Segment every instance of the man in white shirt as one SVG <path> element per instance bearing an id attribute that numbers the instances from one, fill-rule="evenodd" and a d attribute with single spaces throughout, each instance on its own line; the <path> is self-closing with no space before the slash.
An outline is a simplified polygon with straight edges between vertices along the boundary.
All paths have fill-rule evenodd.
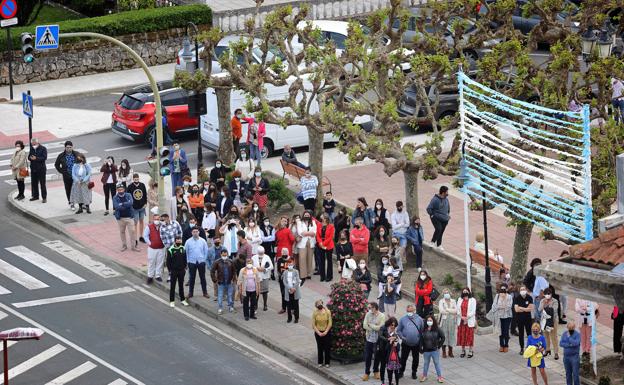
<path id="1" fill-rule="evenodd" d="M 265 253 L 264 247 L 258 246 L 257 250 L 257 254 L 253 255 L 252 258 L 253 267 L 255 267 L 258 271 L 261 279 L 260 288 L 260 293 L 262 294 L 263 302 L 263 311 L 268 311 L 267 302 L 269 287 L 269 283 L 271 272 L 273 269 L 273 264 L 270 257 Z"/>
<path id="2" fill-rule="evenodd" d="M 404 208 L 402 201 L 397 201 L 396 206 L 397 210 L 391 214 L 392 235 L 398 238 L 400 246 L 405 248 L 407 244 L 406 233 L 407 229 L 409 228 L 410 222 L 409 216 L 407 212 Z"/>
<path id="3" fill-rule="evenodd" d="M 611 78 L 612 94 L 612 104 L 614 108 L 613 112 L 617 121 L 620 122 L 624 116 L 624 83 L 619 79 L 613 77 Z M 616 108 L 619 113 L 619 117 L 616 113 Z"/>

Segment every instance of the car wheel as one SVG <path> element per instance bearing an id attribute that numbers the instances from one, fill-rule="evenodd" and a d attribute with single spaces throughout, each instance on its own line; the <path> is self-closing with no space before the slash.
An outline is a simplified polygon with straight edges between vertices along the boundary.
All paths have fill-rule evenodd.
<path id="1" fill-rule="evenodd" d="M 153 141 L 153 137 L 155 134 L 155 126 L 151 126 L 146 130 L 146 134 L 144 136 L 144 142 L 147 146 L 151 148 Z"/>
<path id="2" fill-rule="evenodd" d="M 269 139 L 264 138 L 264 142 L 263 144 L 263 148 L 261 151 L 261 157 L 262 159 L 266 159 L 273 154 L 274 149 L 274 145 L 272 141 Z"/>

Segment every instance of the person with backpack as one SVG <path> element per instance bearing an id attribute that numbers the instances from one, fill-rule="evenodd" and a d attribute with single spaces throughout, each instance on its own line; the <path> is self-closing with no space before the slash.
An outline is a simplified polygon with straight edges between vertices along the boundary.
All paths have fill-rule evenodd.
<path id="1" fill-rule="evenodd" d="M 401 341 L 401 356 L 399 377 L 403 377 L 403 374 L 406 368 L 406 363 L 411 352 L 412 356 L 412 379 L 416 379 L 419 362 L 419 352 L 422 333 L 424 326 L 423 319 L 415 312 L 416 308 L 413 304 L 409 304 L 406 309 L 407 313 L 398 321 L 397 334 Z"/>

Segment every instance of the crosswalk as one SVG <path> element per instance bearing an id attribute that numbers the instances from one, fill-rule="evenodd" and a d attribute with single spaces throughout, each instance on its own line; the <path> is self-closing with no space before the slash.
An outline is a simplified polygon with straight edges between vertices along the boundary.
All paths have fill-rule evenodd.
<path id="1" fill-rule="evenodd" d="M 48 151 L 48 157 L 46 163 L 46 167 L 48 171 L 46 175 L 46 181 L 55 180 L 60 178 L 60 176 L 54 168 L 54 162 L 59 154 L 64 151 L 64 142 L 53 142 L 44 144 Z M 0 151 L 0 180 L 4 180 L 6 184 L 16 185 L 16 181 L 12 177 L 12 171 L 10 165 L 10 161 L 15 149 L 5 149 Z M 99 170 L 101 158 L 96 156 L 87 156 L 86 159 L 91 166 Z M 84 149 L 78 148 L 74 151 L 87 155 L 88 151 Z M 30 183 L 30 179 L 28 176 L 25 180 L 26 183 Z"/>

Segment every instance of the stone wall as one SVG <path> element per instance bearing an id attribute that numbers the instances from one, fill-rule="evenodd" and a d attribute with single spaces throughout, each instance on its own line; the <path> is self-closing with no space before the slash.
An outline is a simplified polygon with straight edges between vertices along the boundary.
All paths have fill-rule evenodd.
<path id="1" fill-rule="evenodd" d="M 62 37 L 60 49 L 43 52 L 35 52 L 35 62 L 29 64 L 23 63 L 21 51 L 14 51 L 13 74 L 14 83 L 19 84 L 54 79 L 127 69 L 138 67 L 125 51 L 120 48 L 102 40 L 89 40 L 63 44 Z M 121 36 L 117 38 L 140 54 L 144 61 L 150 66 L 175 62 L 177 53 L 182 46 L 182 42 L 185 32 L 184 27 L 162 31 Z M 0 65 L 0 85 L 8 85 L 8 63 L 4 60 Z"/>

